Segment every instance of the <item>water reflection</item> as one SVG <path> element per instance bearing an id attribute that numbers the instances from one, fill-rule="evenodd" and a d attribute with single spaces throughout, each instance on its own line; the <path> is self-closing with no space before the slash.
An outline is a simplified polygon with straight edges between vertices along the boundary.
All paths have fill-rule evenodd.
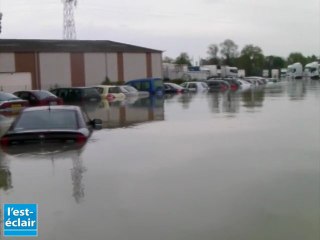
<path id="1" fill-rule="evenodd" d="M 152 97 L 144 98 L 129 98 L 124 101 L 117 101 L 113 102 L 103 101 L 100 104 L 98 108 L 88 111 L 88 115 L 92 118 L 100 118 L 103 122 L 103 128 L 110 128 L 129 127 L 141 123 L 153 121 L 157 121 L 164 120 L 164 99 L 161 97 L 156 97 Z"/>
<path id="2" fill-rule="evenodd" d="M 288 95 L 291 101 L 292 100 L 302 100 L 305 98 L 306 92 L 306 87 L 307 81 L 305 80 L 291 80 L 289 84 L 287 89 Z"/>
<path id="3" fill-rule="evenodd" d="M 239 112 L 240 107 L 239 98 L 239 94 L 241 94 L 237 92 L 228 91 L 224 92 L 209 92 L 208 95 L 208 99 L 210 108 L 213 113 L 225 113 L 223 112 L 231 113 L 235 113 Z"/>
<path id="4" fill-rule="evenodd" d="M 2 136 L 7 130 L 10 126 L 15 117 L 16 116 L 12 116 L 4 115 L 4 113 L 0 113 L 0 136 Z"/>
<path id="5" fill-rule="evenodd" d="M 12 188 L 13 187 L 12 183 L 12 179 L 11 174 L 8 163 L 9 162 L 5 160 L 4 154 L 0 151 L 0 190 L 2 190 L 6 191 Z"/>
<path id="6" fill-rule="evenodd" d="M 0 153 L 0 191 L 8 191 L 2 198 L 4 202 L 15 202 L 32 199 L 41 206 L 41 232 L 44 239 L 168 239 L 289 239 L 319 239 L 320 184 L 319 171 L 319 133 L 311 128 L 319 117 L 320 81 L 295 82 L 291 81 L 242 92 L 219 92 L 199 94 L 184 94 L 167 96 L 163 99 L 137 99 L 126 102 L 105 102 L 86 111 L 91 117 L 103 119 L 105 128 L 131 127 L 124 129 L 117 129 L 94 132 L 94 136 L 83 148 L 32 152 L 22 149 L 12 156 Z M 293 95 L 301 96 L 301 89 L 293 92 L 304 84 L 305 92 L 299 102 L 289 101 Z"/>
<path id="7" fill-rule="evenodd" d="M 259 88 L 254 90 L 243 92 L 242 97 L 242 101 L 244 102 L 243 106 L 247 108 L 249 108 L 262 107 L 265 95 L 264 89 L 263 88 Z"/>
<path id="8" fill-rule="evenodd" d="M 53 145 L 37 146 L 24 146 L 10 147 L 5 149 L 6 152 L 0 150 L 0 189 L 7 190 L 13 187 L 11 183 L 11 173 L 8 164 L 8 154 L 17 160 L 22 159 L 25 161 L 48 161 L 48 160 L 52 162 L 52 168 L 54 169 L 56 161 L 61 160 L 66 161 L 71 160 L 72 162 L 71 174 L 72 186 L 72 195 L 77 203 L 81 203 L 85 196 L 83 176 L 86 171 L 81 155 L 85 147 L 84 145 L 75 144 L 66 146 L 58 144 Z"/>

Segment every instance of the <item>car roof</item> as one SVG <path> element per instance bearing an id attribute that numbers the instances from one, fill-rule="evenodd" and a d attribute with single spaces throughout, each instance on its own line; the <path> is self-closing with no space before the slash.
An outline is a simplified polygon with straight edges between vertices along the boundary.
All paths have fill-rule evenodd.
<path id="1" fill-rule="evenodd" d="M 71 105 L 57 105 L 55 106 L 45 106 L 29 107 L 24 109 L 23 112 L 42 111 L 45 110 L 69 110 L 80 111 L 80 107 Z"/>
<path id="2" fill-rule="evenodd" d="M 189 81 L 184 83 L 193 83 L 197 84 L 204 83 L 201 81 Z"/>
<path id="3" fill-rule="evenodd" d="M 145 81 L 149 81 L 162 80 L 161 78 L 143 78 L 141 79 L 135 79 L 127 81 L 125 84 L 134 82 Z"/>
<path id="4" fill-rule="evenodd" d="M 47 90 L 18 90 L 20 91 L 15 91 L 18 92 L 50 92 Z"/>
<path id="5" fill-rule="evenodd" d="M 96 87 L 106 88 L 115 87 L 119 87 L 115 85 L 95 85 L 97 86 L 93 86 Z"/>
<path id="6" fill-rule="evenodd" d="M 53 89 L 52 90 L 67 89 L 91 89 L 95 87 L 90 86 L 92 87 L 61 87 Z"/>

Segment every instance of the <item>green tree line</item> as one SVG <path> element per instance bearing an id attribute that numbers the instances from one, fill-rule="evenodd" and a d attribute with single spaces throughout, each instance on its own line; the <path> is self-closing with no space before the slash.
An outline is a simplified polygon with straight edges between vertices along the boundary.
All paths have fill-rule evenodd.
<path id="1" fill-rule="evenodd" d="M 219 65 L 217 66 L 225 65 L 238 67 L 239 69 L 243 69 L 246 71 L 246 75 L 252 75 L 261 76 L 264 69 L 272 70 L 270 69 L 279 69 L 284 68 L 291 64 L 296 62 L 300 62 L 303 66 L 308 63 L 319 60 L 316 55 L 306 56 L 299 52 L 294 52 L 290 53 L 286 59 L 282 57 L 273 55 L 267 56 L 263 55 L 263 50 L 258 46 L 251 44 L 247 44 L 239 51 L 238 46 L 234 41 L 230 39 L 225 39 L 222 43 L 218 44 L 209 44 L 207 51 L 207 58 L 204 59 L 200 59 L 200 65 Z M 164 57 L 163 62 L 166 62 L 178 64 L 186 64 L 190 66 L 192 65 L 192 60 L 187 52 L 183 52 L 175 59 L 173 59 L 168 57 Z"/>

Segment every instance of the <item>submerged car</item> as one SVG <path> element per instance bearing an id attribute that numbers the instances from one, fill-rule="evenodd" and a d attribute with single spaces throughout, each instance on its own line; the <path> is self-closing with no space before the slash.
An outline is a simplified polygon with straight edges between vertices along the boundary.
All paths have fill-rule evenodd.
<path id="1" fill-rule="evenodd" d="M 28 101 L 30 106 L 37 106 L 56 105 L 61 105 L 63 104 L 63 100 L 52 93 L 48 91 L 44 90 L 30 90 L 28 91 L 19 91 L 12 93 L 15 95 L 20 98 Z"/>
<path id="2" fill-rule="evenodd" d="M 187 89 L 189 90 L 187 91 L 198 92 L 203 92 L 208 90 L 209 88 L 207 84 L 207 83 L 201 81 L 195 82 L 195 81 L 193 82 L 185 82 L 181 84 L 181 86 Z"/>
<path id="3" fill-rule="evenodd" d="M 229 83 L 230 87 L 230 90 L 235 91 L 236 91 L 240 88 L 240 84 L 236 79 L 228 78 L 224 78 L 223 80 Z"/>
<path id="4" fill-rule="evenodd" d="M 130 80 L 125 83 L 125 85 L 129 85 L 134 87 L 139 91 L 147 91 L 151 94 L 149 95 L 163 95 L 164 91 L 164 89 L 163 80 L 159 78 L 142 78 L 144 79 L 140 79 Z"/>
<path id="5" fill-rule="evenodd" d="M 97 129 L 101 128 L 102 124 L 101 120 L 97 119 L 90 120 L 81 110 L 79 106 L 42 106 L 40 107 L 32 107 L 24 109 L 13 122 L 8 131 L 4 134 L 0 140 L 1 146 L 8 146 L 26 144 L 64 143 L 77 143 L 84 144 L 90 136 L 93 129 Z"/>
<path id="6" fill-rule="evenodd" d="M 101 101 L 101 97 L 97 90 L 95 88 L 91 87 L 71 87 L 69 88 L 57 88 L 50 91 L 50 92 L 59 97 L 63 99 L 64 103 L 75 104 L 94 103 L 98 103 Z"/>
<path id="7" fill-rule="evenodd" d="M 230 84 L 227 82 L 223 80 L 217 79 L 213 79 L 215 80 L 207 80 L 206 82 L 209 87 L 209 90 L 212 91 L 225 91 L 230 89 Z"/>
<path id="8" fill-rule="evenodd" d="M 22 99 L 10 93 L 2 92 L 0 92 L 0 112 L 9 113 L 14 113 L 18 112 L 29 105 L 28 101 Z"/>
<path id="9" fill-rule="evenodd" d="M 123 100 L 125 99 L 125 95 L 121 90 L 119 86 L 109 85 L 96 85 L 98 86 L 94 86 L 94 87 L 98 92 L 100 95 L 102 99 L 106 99 L 110 101 L 111 100 Z"/>
<path id="10" fill-rule="evenodd" d="M 247 90 L 252 88 L 253 86 L 252 84 L 246 81 L 241 79 L 237 79 L 238 82 L 240 86 L 241 91 L 242 90 Z"/>
<path id="11" fill-rule="evenodd" d="M 171 93 L 182 93 L 186 92 L 186 89 L 183 87 L 177 84 L 173 83 L 169 83 L 165 82 L 164 84 L 163 82 L 164 88 L 164 90 L 166 94 Z"/>
<path id="12" fill-rule="evenodd" d="M 126 96 L 127 97 L 149 97 L 150 93 L 147 91 L 138 91 L 135 87 L 128 85 L 122 85 L 124 86 L 119 86 L 120 90 L 121 88 L 122 94 L 123 92 Z"/>

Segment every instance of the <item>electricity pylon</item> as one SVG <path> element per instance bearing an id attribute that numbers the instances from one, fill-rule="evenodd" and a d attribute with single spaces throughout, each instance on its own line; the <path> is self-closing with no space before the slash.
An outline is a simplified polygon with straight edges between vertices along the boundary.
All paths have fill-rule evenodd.
<path id="1" fill-rule="evenodd" d="M 63 4 L 64 4 L 63 15 L 63 39 L 65 39 L 69 40 L 76 39 L 76 31 L 74 17 L 74 8 L 75 8 L 77 4 L 77 0 L 62 0 Z"/>

